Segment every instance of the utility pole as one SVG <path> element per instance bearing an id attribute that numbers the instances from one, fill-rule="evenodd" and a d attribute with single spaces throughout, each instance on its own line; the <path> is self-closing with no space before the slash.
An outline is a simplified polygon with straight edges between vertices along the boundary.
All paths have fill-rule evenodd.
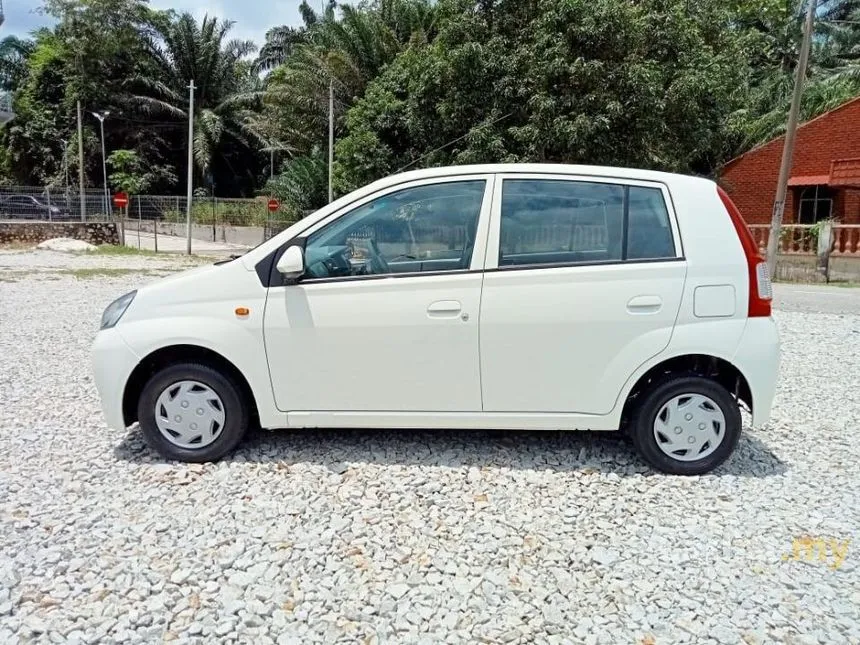
<path id="1" fill-rule="evenodd" d="M 80 99 L 77 102 L 77 120 L 78 142 L 78 154 L 79 158 L 78 162 L 79 170 L 79 190 L 81 217 L 82 222 L 86 222 L 86 200 L 84 180 L 84 159 L 82 133 L 82 112 Z"/>
<path id="2" fill-rule="evenodd" d="M 274 175 L 274 148 L 270 148 L 270 180 L 273 179 Z"/>
<path id="3" fill-rule="evenodd" d="M 106 168 L 106 155 L 105 146 L 104 123 L 105 120 L 110 113 L 109 111 L 105 111 L 102 113 L 92 112 L 93 116 L 97 118 L 100 123 L 101 141 L 101 145 L 103 168 L 103 184 L 104 198 L 105 214 L 110 214 L 110 202 L 107 179 Z"/>
<path id="4" fill-rule="evenodd" d="M 330 79 L 329 90 L 329 130 L 328 153 L 328 201 L 330 204 L 333 200 L 333 188 L 332 184 L 333 172 L 334 127 L 334 102 L 333 79 Z"/>
<path id="5" fill-rule="evenodd" d="M 191 256 L 191 225 L 192 203 L 193 171 L 193 145 L 194 95 L 195 87 L 193 78 L 189 85 L 189 110 L 188 115 L 189 119 L 188 142 L 188 159 L 187 182 L 186 224 L 186 242 L 187 254 Z"/>
<path id="6" fill-rule="evenodd" d="M 66 205 L 68 205 L 69 189 L 69 174 L 68 151 L 68 147 L 69 141 L 64 139 L 63 161 Z"/>
<path id="7" fill-rule="evenodd" d="M 796 70 L 794 87 L 788 119 L 775 200 L 773 207 L 771 228 L 767 248 L 767 262 L 771 278 L 775 276 L 780 233 L 784 213 L 788 179 L 791 168 L 801 99 L 807 66 L 817 4 L 816 0 L 809 0 L 806 14 L 803 39 L 800 52 L 799 60 Z"/>

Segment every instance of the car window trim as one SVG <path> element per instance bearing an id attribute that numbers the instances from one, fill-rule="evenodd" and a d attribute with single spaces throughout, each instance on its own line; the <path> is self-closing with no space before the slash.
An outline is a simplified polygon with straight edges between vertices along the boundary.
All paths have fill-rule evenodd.
<path id="1" fill-rule="evenodd" d="M 285 286 L 276 270 L 277 262 L 289 246 L 300 244 L 303 249 L 309 237 L 322 228 L 366 204 L 383 196 L 409 188 L 448 183 L 459 183 L 471 181 L 485 181 L 484 190 L 478 218 L 469 268 L 428 272 L 416 272 L 362 276 L 342 276 L 331 278 L 303 278 L 292 284 L 305 284 L 313 281 L 331 281 L 348 280 L 353 281 L 358 278 L 379 278 L 460 273 L 469 273 L 483 270 L 482 266 L 486 260 L 486 246 L 496 181 L 496 173 L 472 173 L 474 174 L 443 176 L 407 181 L 386 187 L 349 203 L 320 220 L 309 225 L 257 262 L 255 269 L 262 286 L 266 288 Z M 480 243 L 483 247 L 479 256 L 477 252 Z M 482 226 L 486 232 L 482 234 Z"/>
<path id="2" fill-rule="evenodd" d="M 484 273 L 547 269 L 605 266 L 611 266 L 620 265 L 631 266 L 639 264 L 672 263 L 686 261 L 685 257 L 677 256 L 672 257 L 656 258 L 648 258 L 628 260 L 610 260 L 574 262 L 538 263 L 530 264 L 508 265 L 501 265 L 496 267 L 484 269 Z"/>
<path id="3" fill-rule="evenodd" d="M 650 263 L 668 261 L 686 261 L 679 225 L 668 184 L 658 180 L 617 177 L 610 174 L 599 175 L 568 174 L 526 171 L 509 171 L 496 173 L 492 209 L 490 213 L 490 228 L 486 251 L 484 271 L 524 269 L 553 268 L 599 265 Z M 533 180 L 566 181 L 582 183 L 598 183 L 614 185 L 624 188 L 637 187 L 660 189 L 668 215 L 674 248 L 676 255 L 668 258 L 651 258 L 612 260 L 589 262 L 573 262 L 525 265 L 501 265 L 501 213 L 504 184 L 505 180 Z M 625 239 L 627 226 L 624 230 Z"/>
<path id="4" fill-rule="evenodd" d="M 342 276 L 326 278 L 304 278 L 286 285 L 277 283 L 277 275 L 273 276 L 273 286 L 309 286 L 341 282 L 357 282 L 388 279 L 417 278 L 472 274 L 482 274 L 519 271 L 530 271 L 548 269 L 572 269 L 584 267 L 648 264 L 684 262 L 687 258 L 679 256 L 666 258 L 649 258 L 630 260 L 616 260 L 581 262 L 572 262 L 512 265 L 507 265 L 491 268 L 462 269 L 418 272 L 407 272 L 387 274 L 347 276 Z M 287 247 L 278 250 L 277 259 L 272 252 L 271 267 L 277 274 L 275 267 L 277 260 Z"/>
<path id="5" fill-rule="evenodd" d="M 628 243 L 629 233 L 628 229 L 629 223 L 629 202 L 630 186 L 626 183 L 623 187 L 622 210 L 622 217 L 621 232 L 622 236 L 621 243 L 621 261 L 625 263 L 628 259 Z"/>

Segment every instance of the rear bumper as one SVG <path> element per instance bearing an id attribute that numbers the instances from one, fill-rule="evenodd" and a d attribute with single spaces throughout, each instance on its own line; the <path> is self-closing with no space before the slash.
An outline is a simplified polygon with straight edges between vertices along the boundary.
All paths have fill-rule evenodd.
<path id="1" fill-rule="evenodd" d="M 126 427 L 123 411 L 123 397 L 127 380 L 141 359 L 129 346 L 115 328 L 99 331 L 92 349 L 92 359 L 96 386 L 100 396 L 103 414 L 108 427 L 115 429 L 122 429 Z"/>
<path id="2" fill-rule="evenodd" d="M 780 355 L 780 343 L 776 325 L 772 318 L 749 318 L 733 361 L 747 379 L 752 395 L 752 422 L 754 426 L 760 426 L 767 422 L 770 416 L 777 385 Z"/>

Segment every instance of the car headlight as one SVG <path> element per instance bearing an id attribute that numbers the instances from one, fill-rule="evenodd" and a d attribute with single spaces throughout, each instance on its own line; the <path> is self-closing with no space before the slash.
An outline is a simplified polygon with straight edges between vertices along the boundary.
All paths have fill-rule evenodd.
<path id="1" fill-rule="evenodd" d="M 120 297 L 107 306 L 102 315 L 100 329 L 106 329 L 114 327 L 124 314 L 136 295 L 135 290 Z"/>

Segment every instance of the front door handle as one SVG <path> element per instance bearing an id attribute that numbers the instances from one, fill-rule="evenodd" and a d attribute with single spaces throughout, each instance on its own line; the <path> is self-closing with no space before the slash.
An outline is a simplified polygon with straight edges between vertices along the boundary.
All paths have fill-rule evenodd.
<path id="1" fill-rule="evenodd" d="M 455 300 L 442 300 L 431 303 L 428 307 L 427 310 L 428 315 L 432 317 L 455 317 L 460 313 L 462 308 L 460 302 Z"/>
<path id="2" fill-rule="evenodd" d="M 643 314 L 656 313 L 660 311 L 662 307 L 662 300 L 659 296 L 653 295 L 641 295 L 635 297 L 628 301 L 627 306 L 627 312 L 634 314 Z"/>

